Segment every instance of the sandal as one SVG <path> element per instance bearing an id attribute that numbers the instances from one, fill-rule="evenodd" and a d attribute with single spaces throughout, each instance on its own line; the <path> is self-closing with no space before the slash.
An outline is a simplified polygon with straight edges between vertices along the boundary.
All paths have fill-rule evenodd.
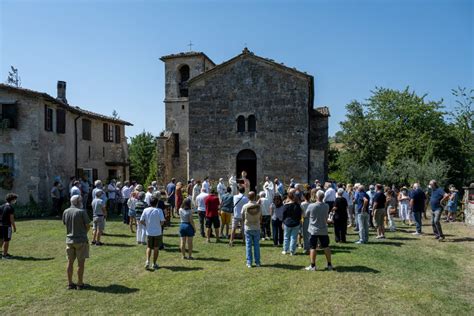
<path id="1" fill-rule="evenodd" d="M 78 290 L 82 290 L 87 288 L 88 287 L 84 284 L 80 285 L 76 285 L 76 289 Z"/>

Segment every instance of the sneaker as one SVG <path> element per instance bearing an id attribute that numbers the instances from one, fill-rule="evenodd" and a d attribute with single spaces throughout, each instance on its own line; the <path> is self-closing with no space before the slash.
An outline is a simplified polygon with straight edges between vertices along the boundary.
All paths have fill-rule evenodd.
<path id="1" fill-rule="evenodd" d="M 421 236 L 422 234 L 418 232 L 414 232 L 413 234 L 412 232 L 412 235 L 417 236 Z"/>
<path id="2" fill-rule="evenodd" d="M 155 270 L 159 269 L 158 263 L 157 265 L 156 262 L 153 266 L 154 271 Z"/>
<path id="3" fill-rule="evenodd" d="M 247 263 L 246 267 L 247 265 L 247 268 L 252 268 L 252 265 Z"/>
<path id="4" fill-rule="evenodd" d="M 286 251 L 282 251 L 281 254 L 286 255 L 288 253 Z"/>
<path id="5" fill-rule="evenodd" d="M 91 244 L 91 245 L 95 245 L 96 243 L 96 241 L 92 241 Z"/>
<path id="6" fill-rule="evenodd" d="M 68 285 L 66 289 L 71 290 L 75 290 L 76 288 L 76 284 L 72 283 Z"/>
<path id="7" fill-rule="evenodd" d="M 150 269 L 150 265 L 149 262 L 146 262 L 145 267 L 146 270 L 149 270 Z"/>
<path id="8" fill-rule="evenodd" d="M 438 240 L 439 242 L 443 242 L 445 239 L 445 237 L 439 237 Z"/>
<path id="9" fill-rule="evenodd" d="M 265 241 L 266 239 L 265 238 L 261 238 L 261 241 Z"/>
<path id="10" fill-rule="evenodd" d="M 310 265 L 304 269 L 307 271 L 316 271 L 317 269 L 315 265 L 314 267 Z"/>
<path id="11" fill-rule="evenodd" d="M 255 267 L 261 267 L 261 264 L 259 263 L 255 265 L 257 266 Z"/>
<path id="12" fill-rule="evenodd" d="M 290 252 L 290 256 L 294 256 L 296 254 L 294 252 Z"/>
<path id="13" fill-rule="evenodd" d="M 332 265 L 328 265 L 326 269 L 329 271 L 333 271 L 333 266 Z"/>
<path id="14" fill-rule="evenodd" d="M 194 257 L 190 256 L 189 255 L 188 260 L 194 260 Z"/>
<path id="15" fill-rule="evenodd" d="M 356 241 L 355 244 L 363 244 L 363 241 L 359 240 L 360 241 Z"/>
<path id="16" fill-rule="evenodd" d="M 7 253 L 6 255 L 2 255 L 2 258 L 5 259 L 13 259 L 13 256 Z"/>
<path id="17" fill-rule="evenodd" d="M 382 239 L 384 237 L 382 236 L 377 236 L 374 238 L 378 239 Z"/>

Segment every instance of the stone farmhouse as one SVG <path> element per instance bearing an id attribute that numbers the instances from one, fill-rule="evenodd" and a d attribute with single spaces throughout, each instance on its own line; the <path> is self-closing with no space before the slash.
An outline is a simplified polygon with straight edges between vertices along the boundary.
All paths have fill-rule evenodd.
<path id="1" fill-rule="evenodd" d="M 328 170 L 328 123 L 329 111 L 327 107 L 314 108 L 314 77 L 270 59 L 257 56 L 246 48 L 241 53 L 218 66 L 203 52 L 190 52 L 168 55 L 160 58 L 165 64 L 165 95 L 166 129 L 157 139 L 158 163 L 158 179 L 165 184 L 172 176 L 181 181 L 209 176 L 214 180 L 234 174 L 240 176 L 241 171 L 245 170 L 253 188 L 263 182 L 265 176 L 278 177 L 287 181 L 292 177 L 300 183 L 326 179 Z"/>
<path id="2" fill-rule="evenodd" d="M 67 189 L 70 177 L 74 176 L 78 177 L 87 176 L 91 183 L 97 179 L 104 180 L 114 178 L 120 180 L 129 179 L 129 170 L 128 149 L 125 134 L 125 126 L 132 126 L 129 122 L 95 113 L 70 105 L 66 98 L 66 81 L 57 81 L 57 99 L 42 92 L 0 84 L 0 172 L 0 199 L 8 192 L 16 192 L 19 196 L 19 203 L 26 203 L 31 198 L 40 203 L 48 203 L 49 193 L 54 181 L 60 180 Z"/>

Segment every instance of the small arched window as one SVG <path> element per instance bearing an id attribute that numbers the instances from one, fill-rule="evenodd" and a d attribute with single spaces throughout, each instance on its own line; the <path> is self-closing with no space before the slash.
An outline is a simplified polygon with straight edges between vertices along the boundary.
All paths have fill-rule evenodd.
<path id="1" fill-rule="evenodd" d="M 182 97 L 188 97 L 188 88 L 187 81 L 189 80 L 190 74 L 190 69 L 188 65 L 184 65 L 179 68 L 179 76 L 180 74 L 179 83 L 179 96 Z"/>
<path id="2" fill-rule="evenodd" d="M 245 132 L 245 117 L 241 115 L 237 118 L 237 132 Z"/>
<path id="3" fill-rule="evenodd" d="M 256 119 L 254 115 L 250 115 L 248 118 L 248 132 L 256 132 Z"/>

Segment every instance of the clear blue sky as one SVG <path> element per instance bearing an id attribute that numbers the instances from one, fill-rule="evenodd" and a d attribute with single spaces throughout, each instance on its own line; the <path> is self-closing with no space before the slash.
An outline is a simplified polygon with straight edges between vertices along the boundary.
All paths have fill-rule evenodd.
<path id="1" fill-rule="evenodd" d="M 0 0 L 0 80 L 5 81 L 10 64 L 19 68 L 23 87 L 45 92 L 55 96 L 57 80 L 66 80 L 68 99 L 71 104 L 108 115 L 115 109 L 122 118 L 136 124 L 127 130 L 128 137 L 145 130 L 157 134 L 164 129 L 164 66 L 159 56 L 188 50 L 187 44 L 191 39 L 194 44 L 193 50 L 204 52 L 218 64 L 240 53 L 245 43 L 255 53 L 307 72 L 315 77 L 315 106 L 328 105 L 331 111 L 330 134 L 334 134 L 339 128 L 339 122 L 344 119 L 346 104 L 354 99 L 364 101 L 375 86 L 402 89 L 408 85 L 419 94 L 428 94 L 429 99 L 444 99 L 447 109 L 453 108 L 454 102 L 449 90 L 458 86 L 473 87 L 474 60 L 473 1 L 466 0 L 426 1 L 356 0 L 350 1 L 164 1 L 22 1 Z"/>

